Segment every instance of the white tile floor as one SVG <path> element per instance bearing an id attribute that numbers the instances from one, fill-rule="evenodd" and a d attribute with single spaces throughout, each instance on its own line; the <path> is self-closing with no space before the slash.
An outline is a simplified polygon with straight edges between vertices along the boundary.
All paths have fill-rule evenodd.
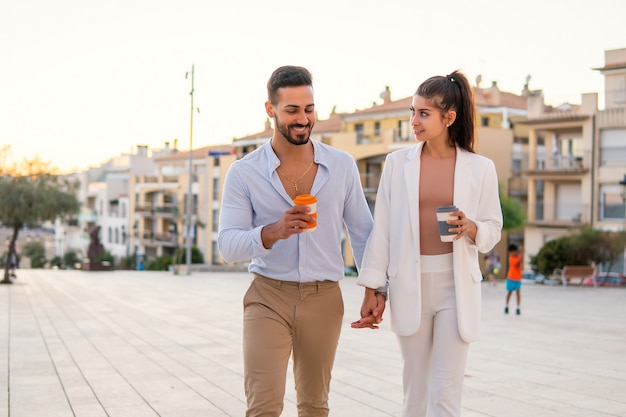
<path id="1" fill-rule="evenodd" d="M 250 279 L 246 273 L 196 273 L 190 276 L 150 272 L 100 272 L 20 270 L 14 285 L 0 285 L 0 417 L 113 417 L 156 416 L 181 417 L 244 416 L 245 406 L 242 384 L 241 337 L 241 301 Z M 494 287 L 484 284 L 483 337 L 471 346 L 463 401 L 463 417 L 585 417 L 626 416 L 626 289 L 524 285 L 522 315 L 503 315 L 504 284 Z M 332 417 L 372 417 L 399 416 L 401 405 L 401 363 L 395 339 L 385 322 L 379 331 L 350 329 L 349 323 L 357 317 L 363 291 L 348 277 L 342 283 L 346 314 L 334 371 L 330 404 Z M 290 377 L 283 416 L 296 417 L 292 381 Z"/>

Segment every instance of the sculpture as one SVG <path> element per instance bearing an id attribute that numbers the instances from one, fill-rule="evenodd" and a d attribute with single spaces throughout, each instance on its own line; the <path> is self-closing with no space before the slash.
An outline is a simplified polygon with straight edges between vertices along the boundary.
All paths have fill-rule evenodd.
<path id="1" fill-rule="evenodd" d="M 100 226 L 95 226 L 90 232 L 90 243 L 88 248 L 88 252 L 87 252 L 90 263 L 94 263 L 98 258 L 104 251 L 104 247 L 100 241 L 99 235 L 100 231 Z"/>

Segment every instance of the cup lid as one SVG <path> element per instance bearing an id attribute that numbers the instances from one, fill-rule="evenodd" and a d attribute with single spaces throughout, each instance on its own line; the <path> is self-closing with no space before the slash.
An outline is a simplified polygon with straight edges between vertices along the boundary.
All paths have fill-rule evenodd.
<path id="1" fill-rule="evenodd" d="M 303 194 L 296 196 L 293 201 L 295 205 L 304 205 L 311 204 L 317 202 L 317 200 L 315 196 L 308 194 Z"/>
<path id="2" fill-rule="evenodd" d="M 458 211 L 458 208 L 454 205 L 449 205 L 445 206 L 439 206 L 436 211 L 439 212 L 447 212 Z"/>

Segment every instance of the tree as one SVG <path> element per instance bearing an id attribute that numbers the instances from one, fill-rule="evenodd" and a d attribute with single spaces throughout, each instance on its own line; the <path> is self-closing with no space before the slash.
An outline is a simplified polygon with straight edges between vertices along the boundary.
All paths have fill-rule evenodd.
<path id="1" fill-rule="evenodd" d="M 590 227 L 584 227 L 577 233 L 572 236 L 576 253 L 579 259 L 586 259 L 590 262 L 594 262 L 598 265 L 606 266 L 606 271 L 609 272 L 615 262 L 623 253 L 626 242 L 626 232 L 616 232 L 604 230 L 594 229 Z"/>
<path id="2" fill-rule="evenodd" d="M 80 204 L 76 195 L 77 184 L 72 184 L 58 176 L 40 171 L 50 167 L 44 163 L 26 166 L 28 171 L 26 175 L 18 175 L 4 174 L 0 179 L 0 221 L 3 225 L 11 227 L 13 231 L 9 244 L 9 256 L 14 253 L 19 232 L 24 226 L 37 226 L 46 221 L 52 221 L 59 217 L 63 217 L 77 214 L 80 209 Z M 5 265 L 4 278 L 0 283 L 11 283 L 8 265 Z"/>
<path id="3" fill-rule="evenodd" d="M 518 228 L 522 226 L 526 223 L 526 218 L 525 214 L 521 205 L 518 201 L 511 198 L 507 196 L 500 195 L 500 199 L 501 207 L 503 215 L 503 230 L 513 230 Z"/>
<path id="4" fill-rule="evenodd" d="M 579 262 L 571 255 L 573 254 L 570 236 L 565 236 L 546 242 L 535 256 L 531 256 L 530 261 L 532 269 L 546 276 L 551 275 L 556 268 L 563 268 L 564 265 L 579 264 Z"/>
<path id="5" fill-rule="evenodd" d="M 30 264 L 31 268 L 44 268 L 46 261 L 45 252 L 45 248 L 43 244 L 38 241 L 34 241 L 26 244 L 23 250 L 23 256 L 30 258 Z"/>
<path id="6" fill-rule="evenodd" d="M 623 252 L 626 241 L 626 233 L 594 229 L 590 227 L 583 227 L 578 232 L 547 242 L 531 260 L 534 269 L 545 275 L 551 275 L 556 268 L 560 269 L 567 265 L 585 265 L 593 263 L 607 266 L 607 271 L 610 271 L 613 265 Z"/>

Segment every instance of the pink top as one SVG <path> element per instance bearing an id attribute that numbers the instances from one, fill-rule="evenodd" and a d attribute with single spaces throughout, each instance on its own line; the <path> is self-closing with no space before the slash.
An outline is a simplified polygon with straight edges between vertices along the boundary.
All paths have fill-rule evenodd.
<path id="1" fill-rule="evenodd" d="M 441 242 L 437 224 L 436 209 L 440 206 L 453 204 L 454 176 L 456 157 L 438 158 L 433 158 L 421 152 L 421 167 L 419 185 L 419 208 L 420 230 L 420 241 L 421 255 L 436 255 L 452 253 L 453 242 Z"/>

